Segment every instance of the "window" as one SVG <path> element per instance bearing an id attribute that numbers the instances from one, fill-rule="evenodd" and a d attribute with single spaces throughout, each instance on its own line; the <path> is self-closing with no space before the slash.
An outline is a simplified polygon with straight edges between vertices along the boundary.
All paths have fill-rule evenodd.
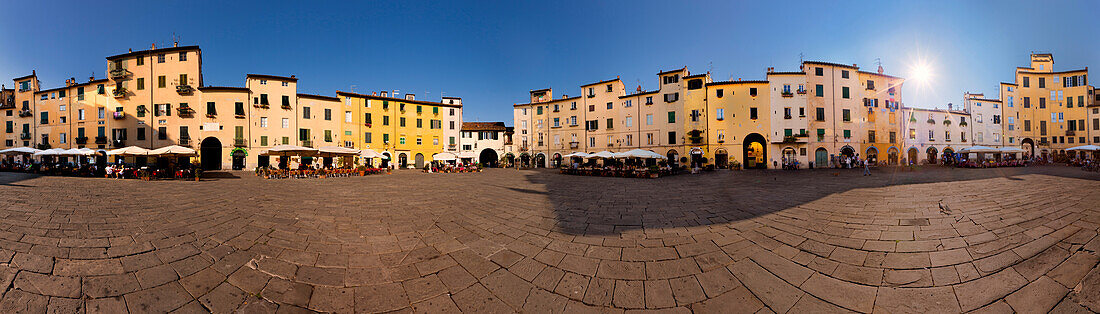
<path id="1" fill-rule="evenodd" d="M 676 122 L 676 118 L 675 111 L 669 111 L 668 114 L 668 123 L 674 123 Z"/>
<path id="2" fill-rule="evenodd" d="M 703 81 L 700 79 L 693 79 L 688 82 L 688 89 L 691 90 L 701 89 L 703 86 Z"/>
<path id="3" fill-rule="evenodd" d="M 815 108 L 816 110 L 816 121 L 825 121 L 825 110 L 826 109 L 818 107 L 820 108 Z"/>
<path id="4" fill-rule="evenodd" d="M 929 130 L 928 133 L 928 140 L 930 141 L 934 141 L 934 132 L 933 130 Z"/>
<path id="5" fill-rule="evenodd" d="M 553 117 L 553 127 L 558 128 L 556 127 L 560 127 L 560 125 L 559 118 L 555 117 L 554 119 Z"/>
<path id="6" fill-rule="evenodd" d="M 646 105 L 652 105 L 653 103 L 652 96 L 647 96 L 646 99 Z M 574 108 L 572 109 L 575 109 L 575 104 L 574 102 Z"/>
<path id="7" fill-rule="evenodd" d="M 260 127 L 264 128 L 268 127 L 268 118 L 266 117 L 261 117 L 260 120 Z"/>
<path id="8" fill-rule="evenodd" d="M 756 107 L 750 107 L 750 119 L 754 120 L 758 119 L 758 111 Z"/>
<path id="9" fill-rule="evenodd" d="M 846 99 L 850 99 L 850 91 L 849 87 L 842 87 L 842 98 Z"/>
<path id="10" fill-rule="evenodd" d="M 389 116 L 383 116 L 383 125 L 386 126 L 390 125 Z M 521 121 L 525 124 L 526 121 Z"/>
<path id="11" fill-rule="evenodd" d="M 158 76 L 158 88 L 165 88 L 166 86 L 166 77 L 162 75 L 160 76 Z"/>
<path id="12" fill-rule="evenodd" d="M 843 135 L 846 140 L 851 138 L 851 130 L 843 130 Z"/>
<path id="13" fill-rule="evenodd" d="M 104 108 L 100 107 L 102 108 L 97 108 L 97 113 L 98 119 L 104 119 L 105 117 L 105 108 Z M 139 114 L 141 114 L 144 112 L 140 111 L 139 110 Z M 143 107 L 142 105 L 141 107 Z"/>
<path id="14" fill-rule="evenodd" d="M 651 114 L 646 114 L 646 125 L 653 125 L 653 115 Z"/>
<path id="15" fill-rule="evenodd" d="M 611 102 L 607 102 L 606 105 L 606 109 L 612 109 L 613 107 L 613 103 Z"/>
<path id="16" fill-rule="evenodd" d="M 815 95 L 818 97 L 824 97 L 824 89 L 823 85 L 819 84 L 818 83 L 815 87 Z"/>
<path id="17" fill-rule="evenodd" d="M 78 109 L 78 120 L 82 121 L 83 120 L 85 119 L 85 109 Z"/>
<path id="18" fill-rule="evenodd" d="M 722 98 L 724 95 L 724 90 L 722 89 L 717 89 L 716 92 L 716 97 L 718 98 Z"/>
<path id="19" fill-rule="evenodd" d="M 1040 97 L 1039 100 L 1039 109 L 1046 108 L 1046 98 Z"/>
<path id="20" fill-rule="evenodd" d="M 136 59 L 135 57 L 136 65 L 140 66 L 143 65 L 144 65 L 144 58 L 142 57 L 137 57 Z"/>
<path id="21" fill-rule="evenodd" d="M 625 116 L 625 126 L 628 127 L 632 127 L 633 123 L 633 120 L 631 116 L 627 116 L 626 118 Z M 556 117 L 555 119 L 557 119 Z"/>
<path id="22" fill-rule="evenodd" d="M 281 97 L 282 103 L 282 107 L 286 108 L 290 108 L 291 106 L 289 98 L 290 97 L 286 95 L 282 95 Z"/>
<path id="23" fill-rule="evenodd" d="M 166 55 L 164 54 L 160 54 L 156 57 L 158 58 L 158 63 L 164 63 Z"/>
<path id="24" fill-rule="evenodd" d="M 909 138 L 912 139 L 916 139 L 916 129 L 910 128 L 909 131 Z"/>
<path id="25" fill-rule="evenodd" d="M 406 118 L 404 117 L 400 117 L 399 122 L 399 126 L 401 127 L 405 127 L 406 125 Z"/>
<path id="26" fill-rule="evenodd" d="M 422 128 L 422 119 L 418 118 L 417 120 L 416 118 L 416 127 L 418 128 Z M 541 122 L 541 118 L 539 121 Z M 541 129 L 541 124 L 540 127 Z"/>
<path id="27" fill-rule="evenodd" d="M 187 53 L 185 52 L 179 52 L 179 61 L 187 61 Z"/>
<path id="28" fill-rule="evenodd" d="M 668 144 L 670 144 L 671 145 L 676 143 L 676 132 L 672 131 L 668 132 Z"/>
<path id="29" fill-rule="evenodd" d="M 664 94 L 664 98 L 665 102 L 673 102 L 678 101 L 679 92 L 676 93 Z"/>
<path id="30" fill-rule="evenodd" d="M 867 80 L 866 83 L 866 89 L 870 90 L 874 90 L 875 88 L 874 81 L 872 80 Z"/>
<path id="31" fill-rule="evenodd" d="M 243 116 L 245 115 L 244 104 L 243 102 L 235 102 L 234 106 L 235 108 L 235 115 L 244 117 Z"/>
<path id="32" fill-rule="evenodd" d="M 692 110 L 689 116 L 690 120 L 693 122 L 698 122 L 701 115 L 699 111 L 700 110 Z"/>
<path id="33" fill-rule="evenodd" d="M 632 105 L 632 101 L 630 100 L 626 100 L 624 103 L 624 107 L 631 107 Z M 555 106 L 557 106 L 556 104 Z"/>
<path id="34" fill-rule="evenodd" d="M 146 129 L 143 127 L 139 127 L 137 128 L 136 129 L 136 139 L 140 141 L 146 140 Z M 123 136 L 125 135 L 124 133 Z"/>
<path id="35" fill-rule="evenodd" d="M 589 147 L 594 147 L 595 145 L 595 137 L 589 137 Z"/>
<path id="36" fill-rule="evenodd" d="M 1026 87 L 1030 87 L 1030 82 L 1029 77 L 1025 76 L 1023 77 L 1022 78 L 1023 82 L 1023 87 L 1028 88 Z"/>
<path id="37" fill-rule="evenodd" d="M 612 84 L 607 84 L 606 87 L 606 92 L 612 92 L 613 88 L 612 90 Z"/>
<path id="38" fill-rule="evenodd" d="M 610 129 L 614 128 L 613 118 L 607 118 L 606 121 L 606 128 Z"/>
<path id="39" fill-rule="evenodd" d="M 158 133 L 158 140 L 168 140 L 167 127 L 158 127 L 157 131 Z"/>
<path id="40" fill-rule="evenodd" d="M 723 108 L 720 108 L 716 109 L 716 118 L 719 122 L 720 121 L 724 120 L 724 110 Z"/>
<path id="41" fill-rule="evenodd" d="M 290 122 L 289 118 L 282 118 L 281 123 L 281 127 L 285 129 L 290 128 Z"/>
<path id="42" fill-rule="evenodd" d="M 751 97 L 756 97 L 757 95 L 757 88 L 753 87 L 754 88 L 750 88 L 749 91 Z"/>
<path id="43" fill-rule="evenodd" d="M 851 122 L 851 110 L 849 109 L 843 109 L 842 112 L 842 121 L 847 122 Z"/>
<path id="44" fill-rule="evenodd" d="M 310 119 L 311 114 L 310 113 L 310 107 L 302 107 L 302 119 Z"/>
<path id="45" fill-rule="evenodd" d="M 1038 87 L 1041 88 L 1045 88 L 1045 78 L 1043 77 L 1039 77 L 1038 80 Z"/>
<path id="46" fill-rule="evenodd" d="M 144 90 L 145 88 L 145 82 L 144 78 L 137 78 L 136 82 L 137 86 L 137 90 Z"/>
<path id="47" fill-rule="evenodd" d="M 815 70 L 815 76 L 823 76 L 823 68 L 820 67 L 816 67 Z"/>

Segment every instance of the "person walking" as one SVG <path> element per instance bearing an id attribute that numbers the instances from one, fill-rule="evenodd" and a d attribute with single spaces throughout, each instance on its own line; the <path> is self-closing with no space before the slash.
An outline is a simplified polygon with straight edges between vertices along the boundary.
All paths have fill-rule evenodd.
<path id="1" fill-rule="evenodd" d="M 866 176 L 870 176 L 871 174 L 869 170 L 869 163 L 868 163 L 865 161 L 864 160 L 863 167 L 864 168 L 863 175 Z"/>

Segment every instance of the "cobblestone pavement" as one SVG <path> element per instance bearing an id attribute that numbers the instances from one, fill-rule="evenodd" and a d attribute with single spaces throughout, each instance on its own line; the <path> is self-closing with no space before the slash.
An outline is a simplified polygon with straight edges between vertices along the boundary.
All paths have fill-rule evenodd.
<path id="1" fill-rule="evenodd" d="M 1100 311 L 1100 175 L 1073 168 L 1051 166 L 1003 169 L 924 169 L 914 172 L 877 171 L 874 176 L 860 177 L 860 171 L 724 172 L 675 176 L 656 180 L 567 176 L 548 171 L 491 169 L 479 174 L 426 174 L 410 171 L 378 176 L 305 180 L 262 180 L 248 173 L 202 182 L 149 182 L 0 174 L 0 313 L 57 311 L 62 313 L 241 312 L 619 312 L 637 309 L 664 309 L 674 312 L 958 312 L 962 311 L 1081 312 Z"/>

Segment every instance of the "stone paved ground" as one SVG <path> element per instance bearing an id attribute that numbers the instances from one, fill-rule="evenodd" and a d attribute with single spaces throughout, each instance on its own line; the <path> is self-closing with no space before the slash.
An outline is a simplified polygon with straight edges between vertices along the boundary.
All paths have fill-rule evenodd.
<path id="1" fill-rule="evenodd" d="M 671 312 L 961 312 L 1084 312 L 1100 310 L 1100 175 L 1054 166 L 1010 169 L 932 169 L 899 173 L 883 170 L 868 178 L 856 171 L 726 172 L 676 176 L 654 180 L 565 176 L 546 171 L 491 170 L 478 174 L 431 175 L 413 172 L 373 177 L 266 181 L 250 175 L 199 182 L 145 182 L 0 173 L 0 312 L 295 312 L 619 312 L 637 309 L 665 309 Z"/>

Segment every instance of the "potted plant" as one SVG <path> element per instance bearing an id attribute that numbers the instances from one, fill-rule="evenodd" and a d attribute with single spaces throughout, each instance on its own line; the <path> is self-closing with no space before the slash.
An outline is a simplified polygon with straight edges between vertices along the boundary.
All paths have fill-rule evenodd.
<path id="1" fill-rule="evenodd" d="M 361 165 L 356 168 L 356 169 L 360 176 L 365 176 L 367 169 L 365 166 Z"/>
<path id="2" fill-rule="evenodd" d="M 740 170 L 741 168 L 741 163 L 735 160 L 733 160 L 729 162 L 729 166 L 731 170 Z"/>

